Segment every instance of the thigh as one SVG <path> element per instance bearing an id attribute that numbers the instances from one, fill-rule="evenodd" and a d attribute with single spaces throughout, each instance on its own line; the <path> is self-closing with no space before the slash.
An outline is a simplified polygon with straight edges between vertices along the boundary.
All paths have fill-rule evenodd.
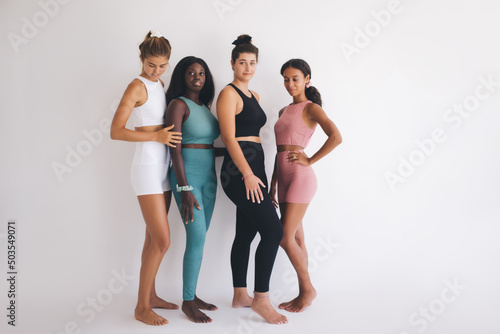
<path id="1" fill-rule="evenodd" d="M 163 238 L 170 239 L 170 234 L 167 216 L 167 212 L 165 204 L 165 198 L 163 194 L 153 194 L 147 195 L 138 196 L 138 199 L 148 232 L 153 240 L 157 238 Z"/>
<path id="2" fill-rule="evenodd" d="M 215 205 L 217 190 L 217 178 L 214 170 L 210 172 L 202 189 L 202 193 L 201 195 L 205 210 L 205 215 L 206 229 L 208 230 L 210 224 L 214 209 Z"/>
<path id="3" fill-rule="evenodd" d="M 302 221 L 304 217 L 309 204 L 307 203 L 280 203 L 281 219 L 285 236 L 287 236 L 295 238 L 298 230 L 301 229 Z"/>
<path id="4" fill-rule="evenodd" d="M 250 243 L 254 239 L 256 234 L 257 234 L 257 230 L 251 220 L 247 218 L 247 217 L 241 209 L 237 207 L 236 216 L 236 239 L 243 240 L 247 240 L 247 243 Z"/>
<path id="5" fill-rule="evenodd" d="M 272 233 L 282 233 L 282 229 L 278 215 L 269 195 L 266 191 L 263 191 L 263 195 L 264 199 L 259 203 L 254 203 L 250 200 L 245 199 L 241 201 L 238 207 L 247 220 L 253 227 L 256 230 L 261 234 Z"/>

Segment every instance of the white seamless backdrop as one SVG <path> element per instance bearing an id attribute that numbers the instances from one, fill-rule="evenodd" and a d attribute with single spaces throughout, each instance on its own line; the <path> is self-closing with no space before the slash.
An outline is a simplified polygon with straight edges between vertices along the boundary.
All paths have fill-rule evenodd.
<path id="1" fill-rule="evenodd" d="M 282 333 L 466 334 L 470 333 L 499 334 L 500 326 L 497 315 L 500 304 L 499 236 L 500 164 L 499 134 L 500 78 L 498 32 L 500 28 L 500 7 L 497 1 L 406 0 L 312 1 L 217 0 L 159 1 L 1 0 L 0 5 L 1 56 L 0 77 L 0 146 L 2 151 L 0 201 L 0 263 L 2 277 L 7 276 L 7 221 L 17 221 L 17 244 L 16 327 L 8 325 L 9 285 L 5 278 L 0 283 L 1 333 L 147 333 L 167 330 L 171 333 Z M 199 296 L 219 306 L 208 325 L 193 324 L 179 311 L 157 311 L 171 321 L 164 329 L 151 328 L 133 319 L 145 226 L 128 177 L 135 144 L 109 139 L 109 124 L 124 89 L 140 71 L 138 46 L 149 29 L 159 29 L 170 41 L 174 50 L 163 80 L 168 84 L 174 66 L 183 56 L 192 55 L 205 59 L 215 78 L 217 94 L 233 78 L 229 62 L 232 41 L 241 33 L 249 33 L 260 50 L 258 70 L 250 86 L 259 93 L 269 121 L 261 132 L 269 178 L 275 153 L 273 127 L 279 109 L 292 101 L 283 86 L 279 68 L 289 58 L 304 58 L 312 66 L 312 83 L 322 92 L 324 108 L 340 129 L 345 142 L 314 166 L 320 185 L 304 221 L 312 279 L 319 293 L 314 305 L 301 314 L 288 314 L 290 323 L 282 327 L 265 324 L 249 310 L 230 308 L 232 293 L 229 255 L 234 231 L 235 209 L 219 186 L 214 216 L 208 234 L 198 288 Z M 156 288 L 162 297 L 180 304 L 182 300 L 181 266 L 186 235 L 174 204 L 169 214 L 173 242 L 159 269 Z M 280 249 L 271 281 L 272 301 L 275 305 L 295 296 L 298 288 L 292 267 Z M 319 128 L 306 152 L 311 155 L 321 146 L 326 137 Z M 253 287 L 253 263 L 249 275 L 249 292 Z"/>

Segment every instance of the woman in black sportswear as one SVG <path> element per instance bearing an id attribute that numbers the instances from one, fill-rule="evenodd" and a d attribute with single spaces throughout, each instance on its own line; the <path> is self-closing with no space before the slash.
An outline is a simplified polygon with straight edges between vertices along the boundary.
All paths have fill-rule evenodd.
<path id="1" fill-rule="evenodd" d="M 221 91 L 217 103 L 217 111 L 222 139 L 227 149 L 221 172 L 221 184 L 226 194 L 237 207 L 236 218 L 236 233 L 231 252 L 231 262 L 234 292 L 233 307 L 249 307 L 270 323 L 277 324 L 287 323 L 287 317 L 276 312 L 269 300 L 269 282 L 276 255 L 283 235 L 283 229 L 271 199 L 267 191 L 267 179 L 264 166 L 264 156 L 259 136 L 260 128 L 266 123 L 266 116 L 258 102 L 258 95 L 248 89 L 248 85 L 255 72 L 258 56 L 258 49 L 251 42 L 251 36 L 241 35 L 233 42 L 235 46 L 232 52 L 231 64 L 234 72 L 234 80 Z M 248 295 L 246 282 L 250 245 L 258 231 L 261 239 L 255 254 L 255 280 L 254 299 Z"/>

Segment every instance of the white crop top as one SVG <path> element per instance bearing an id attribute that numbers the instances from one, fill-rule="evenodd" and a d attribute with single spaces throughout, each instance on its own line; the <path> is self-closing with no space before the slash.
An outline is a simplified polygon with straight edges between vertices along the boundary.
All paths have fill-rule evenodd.
<path id="1" fill-rule="evenodd" d="M 146 102 L 140 106 L 133 109 L 132 113 L 134 126 L 137 127 L 156 125 L 163 125 L 166 108 L 166 99 L 164 90 L 160 80 L 156 82 L 151 81 L 140 76 L 136 77 L 143 82 L 146 88 L 148 97 Z"/>

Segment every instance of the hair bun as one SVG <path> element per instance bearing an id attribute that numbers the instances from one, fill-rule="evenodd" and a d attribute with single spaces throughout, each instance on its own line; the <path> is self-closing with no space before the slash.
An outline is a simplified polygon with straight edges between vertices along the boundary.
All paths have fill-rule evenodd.
<path id="1" fill-rule="evenodd" d="M 244 44 L 246 43 L 251 44 L 252 37 L 248 35 L 240 35 L 236 40 L 232 42 L 232 44 L 238 46 L 236 45 Z"/>

